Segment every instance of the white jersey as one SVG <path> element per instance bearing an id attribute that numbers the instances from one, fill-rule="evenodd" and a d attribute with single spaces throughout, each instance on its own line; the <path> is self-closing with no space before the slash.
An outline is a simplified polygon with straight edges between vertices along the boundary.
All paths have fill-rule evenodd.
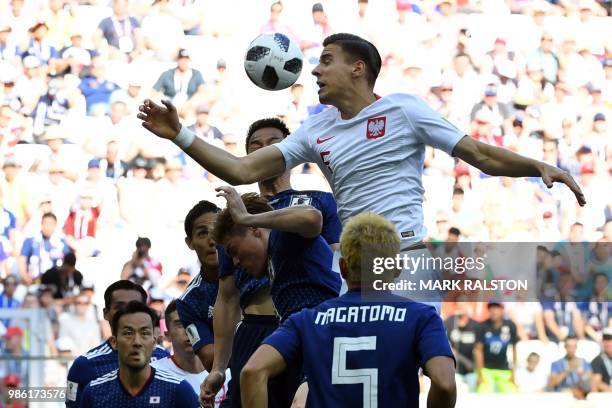
<path id="1" fill-rule="evenodd" d="M 151 366 L 156 369 L 168 372 L 174 374 L 174 376 L 178 377 L 187 381 L 195 391 L 196 395 L 200 396 L 200 386 L 209 373 L 205 370 L 200 373 L 191 373 L 186 371 L 179 367 L 175 361 L 173 354 L 172 356 L 164 358 L 151 362 Z M 228 385 L 228 384 L 231 379 L 230 369 L 226 370 L 226 379 L 223 387 L 215 397 L 215 407 L 219 407 L 221 402 L 227 397 Z"/>
<path id="2" fill-rule="evenodd" d="M 333 107 L 307 119 L 300 128 L 275 146 L 283 153 L 287 169 L 305 162 L 315 162 L 324 174 L 332 188 L 338 207 L 338 214 L 343 224 L 350 217 L 366 211 L 374 212 L 387 218 L 397 227 L 404 244 L 422 240 L 426 235 L 422 207 L 424 191 L 422 183 L 422 176 L 426 145 L 440 149 L 450 155 L 464 134 L 427 105 L 423 99 L 411 94 L 393 94 L 380 99 L 369 105 L 351 119 L 343 120 L 338 109 Z"/>

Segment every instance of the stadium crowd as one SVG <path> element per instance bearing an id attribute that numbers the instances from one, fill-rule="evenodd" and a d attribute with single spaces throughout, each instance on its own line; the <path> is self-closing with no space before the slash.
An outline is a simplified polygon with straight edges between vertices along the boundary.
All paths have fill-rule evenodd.
<path id="1" fill-rule="evenodd" d="M 317 87 L 309 72 L 317 62 L 324 37 L 338 31 L 352 32 L 372 41 L 380 49 L 384 62 L 375 91 L 381 95 L 399 92 L 416 93 L 467 135 L 566 169 L 577 179 L 587 198 L 587 206 L 579 207 L 568 190 L 558 186 L 548 189 L 537 179 L 491 178 L 441 152 L 428 148 L 425 163 L 425 216 L 431 242 L 478 241 L 538 242 L 538 268 L 549 291 L 542 290 L 541 302 L 457 301 L 442 308 L 464 390 L 505 392 L 571 389 L 579 397 L 593 391 L 612 391 L 612 323 L 612 193 L 612 31 L 610 1 L 524 1 L 516 0 L 368 1 L 282 2 L 258 1 L 240 2 L 243 11 L 236 13 L 231 2 L 219 0 L 91 1 L 45 0 L 0 0 L 0 309 L 38 308 L 44 310 L 45 353 L 49 356 L 79 356 L 110 335 L 109 325 L 101 319 L 100 293 L 108 283 L 121 278 L 136 281 L 149 292 L 149 303 L 162 317 L 164 306 L 180 295 L 199 268 L 183 245 L 182 222 L 190 207 L 203 198 L 223 206 L 213 188 L 225 184 L 201 168 L 174 145 L 159 140 L 141 127 L 134 114 L 145 97 L 172 99 L 182 118 L 199 136 L 235 154 L 242 154 L 247 125 L 256 118 L 279 116 L 294 130 L 304 119 L 325 109 L 316 99 Z M 287 91 L 263 92 L 248 82 L 241 63 L 247 43 L 261 32 L 285 32 L 302 47 L 305 58 L 301 79 Z M 0 322 L 3 355 L 23 356 L 29 353 L 27 321 L 4 318 Z M 304 165 L 291 174 L 294 189 L 330 189 L 315 165 Z M 27 381 L 27 361 L 0 361 L 0 378 L 6 387 Z M 481 347 L 492 330 L 501 332 L 497 352 Z M 49 385 L 65 377 L 58 365 L 47 377 Z M 565 248 L 584 262 L 567 262 Z M 257 191 L 256 185 L 239 187 L 241 192 Z"/>

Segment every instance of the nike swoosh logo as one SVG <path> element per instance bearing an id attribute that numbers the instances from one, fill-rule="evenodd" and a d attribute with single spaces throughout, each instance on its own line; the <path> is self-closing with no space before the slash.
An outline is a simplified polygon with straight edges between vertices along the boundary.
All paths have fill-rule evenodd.
<path id="1" fill-rule="evenodd" d="M 331 139 L 335 137 L 335 135 L 324 139 L 323 139 L 319 137 L 317 138 L 316 143 L 319 144 L 320 144 Z"/>

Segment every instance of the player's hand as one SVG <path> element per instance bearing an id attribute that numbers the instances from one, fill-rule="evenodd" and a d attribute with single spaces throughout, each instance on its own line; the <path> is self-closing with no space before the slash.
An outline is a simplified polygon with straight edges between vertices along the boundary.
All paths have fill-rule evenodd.
<path id="1" fill-rule="evenodd" d="M 178 134 L 181 128 L 177 111 L 174 105 L 170 102 L 166 100 L 162 101 L 163 106 L 155 103 L 147 98 L 139 108 L 140 113 L 136 116 L 142 120 L 142 126 L 151 132 L 162 138 L 173 140 Z"/>
<path id="2" fill-rule="evenodd" d="M 219 187 L 215 189 L 218 192 L 217 197 L 222 197 L 226 199 L 227 203 L 227 207 L 234 222 L 239 225 L 243 225 L 246 221 L 249 215 L 250 215 L 247 210 L 243 202 L 241 197 L 233 187 L 225 186 L 223 187 Z"/>
<path id="3" fill-rule="evenodd" d="M 200 402 L 202 406 L 214 405 L 215 396 L 219 391 L 222 387 L 225 381 L 225 373 L 215 369 L 213 369 L 203 382 L 200 387 Z"/>
<path id="4" fill-rule="evenodd" d="M 540 170 L 540 174 L 544 183 L 548 188 L 552 188 L 554 182 L 560 182 L 566 184 L 575 195 L 578 202 L 583 207 L 586 203 L 586 199 L 580 188 L 573 178 L 569 173 L 558 168 L 541 162 Z"/>

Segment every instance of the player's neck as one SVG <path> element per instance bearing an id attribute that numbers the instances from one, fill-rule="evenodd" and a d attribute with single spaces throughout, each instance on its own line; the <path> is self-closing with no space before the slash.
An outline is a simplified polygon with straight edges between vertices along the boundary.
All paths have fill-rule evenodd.
<path id="1" fill-rule="evenodd" d="M 260 195 L 264 197 L 271 197 L 283 191 L 291 189 L 290 177 L 290 173 L 286 171 L 286 173 L 279 177 L 263 181 L 258 183 Z"/>
<path id="2" fill-rule="evenodd" d="M 217 282 L 218 280 L 218 267 L 215 268 L 211 267 L 204 267 L 203 264 L 200 270 L 200 274 L 206 281 L 213 282 Z"/>
<path id="3" fill-rule="evenodd" d="M 137 370 L 130 369 L 129 367 L 120 364 L 119 373 L 119 379 L 121 383 L 125 389 L 130 395 L 134 396 L 138 394 L 143 388 L 149 380 L 152 374 L 152 369 L 148 363 L 143 369 Z"/>
<path id="4" fill-rule="evenodd" d="M 340 112 L 342 120 L 347 120 L 354 117 L 365 108 L 376 101 L 376 97 L 371 89 L 358 89 L 353 92 L 348 93 L 342 96 L 338 102 L 334 104 Z"/>
<path id="5" fill-rule="evenodd" d="M 198 357 L 192 353 L 188 354 L 182 353 L 179 351 L 171 356 L 172 361 L 177 365 L 177 367 L 187 372 L 196 374 L 201 373 L 205 369 Z"/>

